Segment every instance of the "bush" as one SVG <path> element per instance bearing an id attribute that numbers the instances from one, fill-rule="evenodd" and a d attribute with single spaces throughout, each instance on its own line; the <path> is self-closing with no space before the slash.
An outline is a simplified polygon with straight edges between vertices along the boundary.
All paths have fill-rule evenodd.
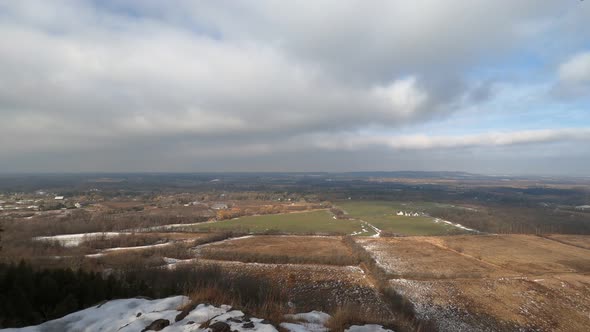
<path id="1" fill-rule="evenodd" d="M 272 320 L 281 319 L 286 311 L 287 295 L 281 287 L 264 278 L 260 278 L 244 275 L 231 276 L 224 273 L 220 267 L 216 265 L 209 265 L 192 269 L 194 283 L 190 285 L 188 294 L 191 299 L 192 305 L 200 303 L 209 303 L 217 305 L 228 304 L 238 307 L 243 311 Z"/>

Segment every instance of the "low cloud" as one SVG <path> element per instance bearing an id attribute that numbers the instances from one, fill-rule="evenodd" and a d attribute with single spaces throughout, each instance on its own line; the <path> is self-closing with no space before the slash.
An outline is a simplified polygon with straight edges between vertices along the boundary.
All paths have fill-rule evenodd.
<path id="1" fill-rule="evenodd" d="M 387 136 L 388 135 L 369 136 L 357 135 L 313 136 L 306 139 L 311 145 L 321 149 L 334 150 L 360 150 L 373 147 L 383 147 L 395 150 L 418 150 L 496 147 L 530 144 L 550 143 L 568 141 L 590 141 L 590 128 L 569 128 L 567 129 L 533 130 L 506 132 L 498 132 L 469 135 L 448 136 L 410 135 L 399 136 L 395 135 Z"/>

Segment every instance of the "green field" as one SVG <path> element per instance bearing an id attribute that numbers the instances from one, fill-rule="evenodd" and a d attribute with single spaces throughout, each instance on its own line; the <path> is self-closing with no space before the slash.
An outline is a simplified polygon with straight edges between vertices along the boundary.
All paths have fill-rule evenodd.
<path id="1" fill-rule="evenodd" d="M 450 225 L 442 223 L 436 223 L 432 217 L 409 217 L 396 215 L 397 211 L 416 212 L 425 212 L 432 208 L 441 207 L 449 207 L 450 205 L 428 202 L 414 202 L 410 203 L 378 201 L 342 201 L 335 204 L 348 213 L 350 217 L 365 221 L 385 232 L 409 235 L 436 235 L 461 234 L 465 232 Z M 369 233 L 364 235 L 371 235 L 374 233 Z"/>
<path id="2" fill-rule="evenodd" d="M 337 234 L 348 234 L 361 231 L 361 222 L 356 220 L 338 220 L 333 218 L 332 214 L 327 211 L 315 211 L 309 212 L 269 215 L 253 216 L 242 217 L 235 219 L 210 223 L 192 227 L 193 230 L 202 231 L 233 230 L 254 233 L 261 233 L 269 231 L 276 231 L 293 234 L 312 234 L 316 233 Z"/>
<path id="3" fill-rule="evenodd" d="M 378 201 L 342 201 L 335 204 L 346 211 L 351 220 L 334 219 L 331 213 L 327 211 L 319 211 L 242 217 L 235 219 L 203 224 L 189 227 L 191 231 L 238 231 L 252 233 L 277 232 L 293 234 L 340 234 L 344 235 L 351 234 L 362 236 L 370 236 L 376 234 L 373 229 L 362 223 L 366 222 L 386 232 L 407 235 L 436 235 L 459 234 L 465 233 L 457 228 L 447 224 L 434 222 L 434 218 L 421 216 L 417 217 L 398 216 L 394 214 L 401 210 L 408 212 L 421 212 L 446 205 L 436 203 L 424 202 L 407 203 Z"/>

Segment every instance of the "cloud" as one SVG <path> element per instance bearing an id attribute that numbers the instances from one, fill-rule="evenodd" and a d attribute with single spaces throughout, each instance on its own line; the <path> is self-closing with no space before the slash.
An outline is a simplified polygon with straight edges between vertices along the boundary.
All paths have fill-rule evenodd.
<path id="1" fill-rule="evenodd" d="M 590 51 L 586 52 L 578 53 L 572 56 L 559 66 L 558 71 L 558 75 L 559 81 L 557 87 L 557 92 L 567 96 L 579 96 L 586 97 L 590 96 Z"/>
<path id="2" fill-rule="evenodd" d="M 574 55 L 559 67 L 559 76 L 561 80 L 574 83 L 585 82 L 590 82 L 590 52 L 585 52 Z"/>
<path id="3" fill-rule="evenodd" d="M 570 141 L 590 141 L 590 128 L 567 128 L 565 129 L 535 130 L 484 133 L 473 135 L 449 135 L 445 136 L 425 135 L 377 135 L 373 136 L 367 135 L 358 135 L 312 136 L 305 140 L 317 148 L 331 150 L 360 150 L 373 147 L 383 147 L 395 150 L 423 150 L 469 148 L 496 147 L 557 142 Z"/>
<path id="4" fill-rule="evenodd" d="M 15 17 L 0 24 L 0 37 L 6 41 L 0 56 L 0 67 L 4 73 L 0 93 L 0 104 L 5 121 L 0 125 L 4 138 L 19 136 L 43 135 L 69 142 L 72 136 L 89 135 L 95 139 L 106 137 L 105 145 L 127 137 L 184 135 L 211 136 L 301 133 L 306 131 L 355 129 L 376 124 L 393 127 L 425 119 L 438 113 L 447 112 L 467 91 L 448 89 L 413 75 L 390 79 L 386 81 L 357 82 L 337 79 L 322 63 L 312 63 L 296 57 L 285 49 L 253 40 L 219 40 L 206 35 L 192 33 L 170 23 L 147 19 L 136 21 L 127 17 L 84 7 L 80 15 L 89 22 L 107 21 L 90 28 L 72 22 L 44 6 L 33 12 L 38 3 L 29 1 L 29 6 L 16 6 Z M 36 147 L 25 144 L 22 148 L 31 149 Z"/>
<path id="5" fill-rule="evenodd" d="M 178 1 L 126 0 L 120 1 L 26 0 L 0 3 L 0 140 L 0 153 L 11 158 L 10 168 L 18 168 L 18 160 L 33 160 L 37 155 L 41 165 L 54 155 L 96 153 L 102 156 L 101 166 L 110 163 L 124 169 L 136 164 L 119 164 L 122 155 L 144 160 L 146 153 L 161 159 L 183 156 L 221 158 L 225 155 L 269 155 L 281 150 L 304 151 L 352 149 L 358 151 L 364 148 L 423 149 L 502 145 L 508 134 L 487 134 L 488 129 L 477 135 L 433 136 L 420 126 L 435 124 L 467 110 L 488 113 L 485 103 L 494 98 L 495 83 L 481 72 L 520 53 L 538 47 L 544 34 L 573 36 L 588 11 L 578 5 L 547 1 L 527 0 L 509 3 L 464 0 L 440 1 L 319 1 L 306 4 L 280 1 Z M 584 53 L 565 61 L 559 69 L 559 83 L 580 95 L 587 84 Z M 577 49 L 580 37 L 556 39 L 555 49 Z M 379 136 L 379 132 L 414 131 L 413 135 Z M 578 140 L 562 133 L 559 139 Z"/>

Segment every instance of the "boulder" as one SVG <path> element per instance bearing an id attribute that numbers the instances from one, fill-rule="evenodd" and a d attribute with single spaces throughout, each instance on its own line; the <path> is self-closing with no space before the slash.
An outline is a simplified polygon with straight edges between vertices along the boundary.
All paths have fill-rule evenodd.
<path id="1" fill-rule="evenodd" d="M 142 332 L 149 331 L 159 331 L 170 325 L 170 321 L 166 319 L 158 319 L 156 320 L 155 320 L 143 329 Z"/>
<path id="2" fill-rule="evenodd" d="M 217 322 L 212 324 L 209 327 L 211 331 L 212 332 L 231 332 L 231 326 L 224 322 Z"/>

